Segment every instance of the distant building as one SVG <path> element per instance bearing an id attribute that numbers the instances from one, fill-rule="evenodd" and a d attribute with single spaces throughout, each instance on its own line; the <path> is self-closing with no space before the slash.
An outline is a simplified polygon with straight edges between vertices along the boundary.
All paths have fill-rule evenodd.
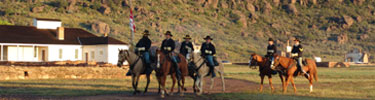
<path id="1" fill-rule="evenodd" d="M 123 42 L 107 36 L 99 37 L 93 34 L 82 29 L 74 28 L 65 28 L 61 26 L 62 24 L 61 20 L 51 19 L 41 19 L 37 18 L 33 20 L 33 26 L 20 26 L 0 25 L 0 47 L 1 45 L 0 61 L 32 62 L 38 62 L 61 61 L 89 61 L 102 62 L 107 63 L 116 64 L 118 59 L 118 49 L 128 49 L 128 44 Z"/>
<path id="2" fill-rule="evenodd" d="M 369 56 L 368 54 L 361 51 L 362 50 L 355 49 L 345 55 L 345 62 L 349 62 L 360 63 L 367 63 L 369 62 L 368 58 L 369 60 Z"/>

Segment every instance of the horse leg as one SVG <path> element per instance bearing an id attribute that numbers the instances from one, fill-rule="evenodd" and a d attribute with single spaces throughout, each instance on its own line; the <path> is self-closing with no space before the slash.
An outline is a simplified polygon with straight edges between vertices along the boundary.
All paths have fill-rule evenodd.
<path id="1" fill-rule="evenodd" d="M 225 86 L 224 73 L 222 71 L 218 71 L 222 82 L 222 91 L 225 92 Z"/>
<path id="2" fill-rule="evenodd" d="M 132 75 L 132 86 L 134 90 L 133 95 L 136 95 L 136 91 L 137 91 L 135 84 L 135 77 L 136 79 L 135 75 Z"/>
<path id="3" fill-rule="evenodd" d="M 294 94 L 295 93 L 297 92 L 296 88 L 293 77 L 291 77 L 290 80 L 294 90 Z"/>
<path id="4" fill-rule="evenodd" d="M 166 89 L 165 88 L 166 76 L 168 75 L 163 75 L 161 79 L 161 85 L 162 89 L 161 94 L 161 98 L 164 98 L 166 93 L 167 94 L 168 94 Z"/>
<path id="5" fill-rule="evenodd" d="M 137 75 L 136 78 L 135 89 L 137 90 L 134 92 L 140 93 L 140 91 L 136 89 L 138 89 L 138 84 L 140 77 L 140 75 Z"/>
<path id="6" fill-rule="evenodd" d="M 271 92 L 273 93 L 274 92 L 274 88 L 272 84 L 272 76 L 270 75 L 268 76 L 269 82 L 269 84 L 271 88 Z"/>
<path id="7" fill-rule="evenodd" d="M 260 90 L 258 91 L 262 92 L 263 90 L 263 85 L 264 77 L 266 76 L 262 75 L 261 76 L 261 81 Z"/>
<path id="8" fill-rule="evenodd" d="M 173 81 L 172 82 L 172 86 L 170 91 L 170 95 L 173 95 L 173 93 L 176 81 L 176 76 L 173 74 L 171 74 L 171 77 Z"/>
<path id="9" fill-rule="evenodd" d="M 283 87 L 283 93 L 286 93 L 287 91 L 287 87 L 290 80 L 293 76 L 293 74 L 289 74 L 286 79 L 285 83 Z"/>
<path id="10" fill-rule="evenodd" d="M 150 75 L 149 74 L 145 76 L 147 77 L 147 82 L 145 90 L 144 89 L 144 94 L 148 91 L 148 87 L 150 82 Z"/>
<path id="11" fill-rule="evenodd" d="M 310 85 L 309 83 L 310 89 L 310 93 L 314 92 L 313 91 L 313 76 L 314 78 L 313 74 L 309 73 L 310 75 L 309 80 L 308 78 Z"/>
<path id="12" fill-rule="evenodd" d="M 282 86 L 284 86 L 285 82 L 284 84 L 284 79 L 282 75 L 283 74 L 279 74 L 280 79 L 282 83 Z"/>
<path id="13" fill-rule="evenodd" d="M 181 80 L 182 82 L 181 87 L 182 91 L 180 91 L 180 96 L 184 96 L 184 91 L 186 91 L 185 87 L 184 89 L 185 78 L 182 76 L 181 75 Z"/>
<path id="14" fill-rule="evenodd" d="M 201 76 L 197 76 L 195 84 L 196 84 L 196 88 L 199 89 L 197 91 L 198 93 L 196 94 L 200 95 L 203 94 L 199 91 L 201 91 L 201 85 L 200 87 L 201 81 Z"/>
<path id="15" fill-rule="evenodd" d="M 199 80 L 200 80 L 199 84 L 200 82 L 199 87 L 200 87 L 199 94 L 200 96 L 203 92 L 203 88 L 204 80 L 202 75 Z"/>

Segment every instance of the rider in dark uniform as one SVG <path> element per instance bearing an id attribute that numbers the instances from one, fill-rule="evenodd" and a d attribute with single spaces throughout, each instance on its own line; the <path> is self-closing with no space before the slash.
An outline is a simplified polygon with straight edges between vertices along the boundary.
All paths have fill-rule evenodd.
<path id="1" fill-rule="evenodd" d="M 138 42 L 136 45 L 135 52 L 137 54 L 142 58 L 146 68 L 145 72 L 147 73 L 145 74 L 151 74 L 152 70 L 150 65 L 151 61 L 150 63 L 150 57 L 149 50 L 151 46 L 151 42 L 152 43 L 148 36 L 150 35 L 148 30 L 145 30 L 143 34 L 143 36 Z M 132 68 L 130 68 L 129 72 L 125 75 L 130 76 L 131 74 Z"/>
<path id="2" fill-rule="evenodd" d="M 180 72 L 177 60 L 177 54 L 176 56 L 173 52 L 175 48 L 175 41 L 172 39 L 170 38 L 173 36 L 170 31 L 167 31 L 165 34 L 166 40 L 165 38 L 162 42 L 161 49 L 164 54 L 168 55 L 170 59 L 171 59 L 175 66 L 174 66 L 176 71 L 176 75 L 179 80 L 181 77 L 181 72 Z"/>
<path id="3" fill-rule="evenodd" d="M 292 49 L 292 58 L 296 60 L 298 64 L 297 66 L 298 66 L 299 71 L 301 71 L 305 76 L 306 77 L 308 78 L 310 76 L 306 73 L 307 72 L 303 70 L 302 56 L 303 52 L 303 48 L 301 44 L 300 45 L 300 41 L 297 37 L 294 41 L 295 44 L 294 45 Z"/>
<path id="4" fill-rule="evenodd" d="M 212 76 L 213 77 L 217 76 L 216 75 L 214 71 L 215 64 L 214 63 L 214 57 L 213 57 L 216 53 L 215 46 L 210 42 L 213 40 L 210 36 L 206 36 L 204 39 L 206 40 L 206 42 L 202 44 L 202 45 L 200 50 L 202 55 L 206 60 L 208 62 L 209 70 L 209 74 L 208 74 L 209 76 L 211 72 Z"/>
<path id="5" fill-rule="evenodd" d="M 267 53 L 266 57 L 268 57 L 269 58 L 271 63 L 270 66 L 272 69 L 274 62 L 274 56 L 277 52 L 277 48 L 274 44 L 274 40 L 271 38 L 269 38 L 268 43 L 267 49 Z"/>
<path id="6" fill-rule="evenodd" d="M 185 41 L 181 43 L 180 53 L 186 57 L 184 58 L 188 58 L 190 56 L 188 54 L 192 53 L 194 50 L 192 42 L 190 41 L 191 39 L 190 35 L 187 35 L 184 37 Z"/>

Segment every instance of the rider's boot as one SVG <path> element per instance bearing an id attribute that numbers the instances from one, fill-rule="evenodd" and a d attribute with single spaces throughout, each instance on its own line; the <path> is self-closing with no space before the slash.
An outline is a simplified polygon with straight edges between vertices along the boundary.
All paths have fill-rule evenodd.
<path id="1" fill-rule="evenodd" d="M 150 65 L 151 64 L 146 64 L 145 74 L 146 73 L 147 74 L 151 74 L 152 73 L 152 69 Z"/>
<path id="2" fill-rule="evenodd" d="M 131 75 L 132 71 L 130 68 L 129 70 L 126 74 L 126 76 L 131 76 L 132 74 Z"/>

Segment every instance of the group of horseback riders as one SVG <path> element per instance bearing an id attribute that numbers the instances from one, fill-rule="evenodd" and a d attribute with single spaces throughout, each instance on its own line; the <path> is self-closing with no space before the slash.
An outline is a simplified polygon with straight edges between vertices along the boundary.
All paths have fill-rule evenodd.
<path id="1" fill-rule="evenodd" d="M 303 49 L 302 44 L 301 46 L 300 41 L 297 37 L 294 41 L 294 43 L 291 53 L 291 58 L 295 60 L 297 62 L 297 66 L 299 71 L 302 72 L 303 75 L 308 78 L 309 76 L 306 71 L 304 71 L 302 67 L 303 67 L 303 63 L 302 59 Z M 274 40 L 271 38 L 269 38 L 268 43 L 267 49 L 267 53 L 265 57 L 267 57 L 271 62 L 270 67 L 273 68 L 274 62 L 274 57 L 277 52 L 277 48 L 274 43 Z"/>
<path id="2" fill-rule="evenodd" d="M 150 74 L 154 70 L 151 66 L 150 53 L 149 49 L 150 50 L 152 42 L 149 38 L 150 33 L 146 29 L 143 33 L 143 37 L 138 41 L 135 47 L 135 53 L 141 57 L 143 61 L 146 68 L 145 70 L 145 74 Z M 169 31 L 168 30 L 165 34 L 165 38 L 162 42 L 160 49 L 164 54 L 168 56 L 170 61 L 171 60 L 174 64 L 174 69 L 176 69 L 176 75 L 179 80 L 181 77 L 181 72 L 177 63 L 179 59 L 177 55 L 174 51 L 176 46 L 175 42 L 172 38 L 173 34 Z M 203 39 L 207 40 L 202 44 L 200 51 L 201 51 L 201 55 L 207 62 L 208 67 L 209 66 L 210 70 L 209 70 L 213 77 L 217 76 L 214 72 L 214 66 L 215 68 L 214 60 L 214 56 L 216 53 L 215 47 L 211 42 L 213 39 L 209 36 L 207 36 Z M 190 40 L 192 39 L 189 34 L 182 38 L 185 40 L 181 44 L 180 52 L 178 52 L 187 58 L 187 56 L 188 58 L 192 52 L 193 54 L 194 48 L 192 43 Z M 131 75 L 132 68 L 130 68 L 130 69 L 126 75 L 129 76 Z"/>

